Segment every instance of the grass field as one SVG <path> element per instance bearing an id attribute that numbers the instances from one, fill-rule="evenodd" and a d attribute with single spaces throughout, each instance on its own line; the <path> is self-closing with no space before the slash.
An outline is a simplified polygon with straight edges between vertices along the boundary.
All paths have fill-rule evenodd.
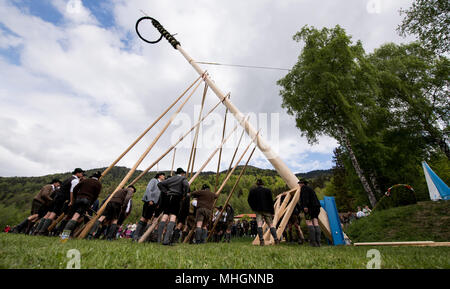
<path id="1" fill-rule="evenodd" d="M 194 245 L 180 244 L 169 247 L 151 243 L 141 244 L 133 243 L 129 240 L 120 240 L 112 242 L 100 240 L 93 241 L 79 240 L 70 240 L 66 243 L 60 243 L 59 239 L 54 237 L 40 237 L 0 233 L 0 268 L 66 268 L 69 260 L 66 253 L 71 249 L 76 249 L 80 251 L 81 257 L 81 268 L 148 268 L 163 269 L 168 268 L 179 269 L 280 269 L 315 268 L 366 268 L 368 262 L 371 258 L 367 257 L 367 253 L 370 247 L 332 246 L 323 246 L 319 248 L 312 248 L 307 245 L 282 244 L 278 246 L 253 246 L 249 238 L 236 239 L 231 243 L 210 243 L 202 245 Z M 450 248 L 442 247 L 377 247 L 381 254 L 381 268 L 450 268 Z"/>

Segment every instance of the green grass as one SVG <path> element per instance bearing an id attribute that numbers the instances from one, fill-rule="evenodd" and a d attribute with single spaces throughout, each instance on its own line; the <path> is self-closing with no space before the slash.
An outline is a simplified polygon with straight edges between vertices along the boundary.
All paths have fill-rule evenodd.
<path id="1" fill-rule="evenodd" d="M 446 201 L 435 202 L 429 201 L 427 202 L 421 202 L 417 204 L 394 208 L 386 210 L 375 211 L 368 217 L 357 220 L 350 225 L 345 231 L 353 242 L 368 242 L 372 241 L 376 242 L 387 241 L 450 241 L 450 202 Z"/>
<path id="2" fill-rule="evenodd" d="M 81 240 L 70 240 L 66 243 L 60 243 L 58 238 L 52 237 L 40 237 L 1 233 L 0 238 L 0 268 L 66 268 L 69 258 L 65 257 L 69 249 L 78 249 L 81 254 L 81 268 L 155 268 L 164 269 L 169 268 L 194 269 L 238 269 L 337 268 L 365 268 L 368 261 L 367 252 L 371 247 L 333 246 L 323 246 L 319 248 L 312 248 L 307 245 L 282 244 L 278 246 L 269 246 L 261 247 L 251 245 L 251 239 L 245 238 L 228 243 L 210 243 L 202 245 L 195 245 L 179 244 L 172 247 L 168 247 L 151 243 L 141 244 L 133 243 L 129 240 L 120 240 L 112 242 L 100 240 L 93 241 Z M 442 247 L 377 247 L 381 254 L 381 268 L 450 268 L 450 248 Z"/>

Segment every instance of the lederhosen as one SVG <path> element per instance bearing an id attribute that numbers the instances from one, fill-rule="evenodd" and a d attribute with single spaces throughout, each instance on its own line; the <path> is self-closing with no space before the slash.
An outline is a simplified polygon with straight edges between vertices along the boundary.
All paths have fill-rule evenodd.
<path id="1" fill-rule="evenodd" d="M 78 177 L 75 176 L 71 176 L 71 177 L 67 179 L 61 184 L 60 188 L 56 193 L 51 205 L 49 206 L 49 210 L 50 212 L 54 212 L 56 215 L 60 215 L 62 213 L 67 213 L 68 209 L 68 202 L 70 198 L 70 194 L 71 184 L 72 181 Z"/>

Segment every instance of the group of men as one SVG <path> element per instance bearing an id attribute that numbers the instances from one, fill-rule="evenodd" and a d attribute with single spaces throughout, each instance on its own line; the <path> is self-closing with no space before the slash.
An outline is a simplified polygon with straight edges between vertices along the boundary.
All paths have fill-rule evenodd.
<path id="1" fill-rule="evenodd" d="M 234 216 L 234 210 L 228 203 L 225 208 L 219 207 L 214 215 L 212 211 L 218 196 L 205 183 L 199 191 L 191 192 L 189 183 L 186 177 L 186 172 L 181 168 L 177 168 L 176 175 L 166 178 L 165 173 L 158 173 L 148 184 L 142 199 L 143 203 L 142 215 L 137 225 L 133 238 L 136 242 L 151 226 L 157 242 L 166 245 L 171 245 L 180 239 L 185 240 L 188 235 L 193 235 L 193 244 L 203 244 L 207 241 L 208 230 L 212 230 L 212 224 L 216 223 L 212 234 L 214 241 L 219 242 L 224 236 L 225 242 L 230 242 Z M 72 172 L 72 176 L 63 181 L 55 179 L 49 184 L 45 185 L 33 199 L 31 213 L 25 220 L 14 228 L 13 232 L 21 232 L 38 235 L 61 234 L 67 238 L 73 234 L 74 230 L 84 222 L 88 222 L 91 215 L 98 209 L 98 200 L 102 187 L 100 182 L 101 172 L 96 172 L 87 179 L 82 169 L 78 168 Z M 115 239 L 118 228 L 131 210 L 131 200 L 136 191 L 134 185 L 116 191 L 112 197 L 108 196 L 105 200 L 109 199 L 104 211 L 94 223 L 88 235 L 88 239 L 97 238 L 103 235 L 106 239 L 111 240 Z M 320 203 L 314 191 L 307 185 L 307 181 L 303 179 L 298 182 L 301 189 L 300 200 L 294 211 L 288 225 L 292 242 L 292 227 L 296 228 L 299 242 L 304 243 L 304 237 L 300 227 L 300 212 L 304 213 L 309 232 L 309 239 L 311 246 L 320 246 L 320 237 L 321 233 L 318 221 L 318 216 L 320 212 Z M 263 229 L 263 223 L 266 223 L 276 244 L 280 243 L 276 230 L 277 224 L 273 224 L 274 204 L 271 191 L 264 187 L 262 180 L 258 179 L 255 188 L 250 190 L 248 198 L 249 205 L 256 214 L 257 234 L 260 240 L 260 245 L 264 246 Z M 59 224 L 53 229 L 58 220 Z"/>
<path id="2" fill-rule="evenodd" d="M 35 197 L 32 202 L 31 215 L 15 227 L 12 232 L 46 236 L 49 235 L 59 235 L 64 232 L 63 236 L 68 237 L 74 233 L 72 232 L 84 222 L 88 222 L 91 217 L 97 210 L 99 205 L 98 198 L 101 192 L 102 186 L 100 182 L 101 172 L 96 172 L 87 178 L 84 170 L 80 168 L 76 168 L 70 177 L 63 181 L 56 179 L 52 180 L 50 184 L 45 185 Z M 115 194 L 106 207 L 105 214 L 101 216 L 102 220 L 116 225 L 120 215 L 124 215 L 126 211 L 123 208 L 130 204 L 131 195 L 136 191 L 132 185 L 130 187 L 120 190 Z M 115 235 L 116 226 L 109 226 L 108 237 Z M 124 194 L 129 198 L 122 197 Z"/>
<path id="3" fill-rule="evenodd" d="M 316 194 L 313 189 L 308 186 L 307 187 L 308 181 L 302 178 L 298 183 L 300 187 L 300 199 L 294 210 L 288 223 L 288 230 L 290 233 L 290 241 L 292 241 L 292 225 L 297 229 L 298 240 L 299 244 L 303 244 L 304 240 L 304 236 L 299 224 L 300 224 L 300 213 L 303 212 L 305 217 L 305 221 L 309 231 L 309 241 L 311 246 L 316 247 L 320 247 L 321 241 L 321 231 L 318 220 L 321 206 Z M 263 221 L 267 224 L 271 234 L 274 240 L 275 244 L 279 244 L 280 240 L 277 235 L 276 226 L 273 222 L 274 208 L 274 204 L 271 191 L 263 186 L 264 185 L 262 180 L 257 180 L 256 187 L 249 191 L 248 202 L 253 211 L 256 213 L 257 231 L 261 246 L 265 245 L 263 234 Z"/>

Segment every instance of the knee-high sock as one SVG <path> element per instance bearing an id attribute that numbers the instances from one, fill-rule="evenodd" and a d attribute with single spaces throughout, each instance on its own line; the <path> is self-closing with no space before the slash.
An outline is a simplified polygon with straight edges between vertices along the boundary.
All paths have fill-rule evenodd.
<path id="1" fill-rule="evenodd" d="M 257 230 L 257 231 L 260 241 L 264 241 L 263 236 L 263 231 L 262 227 L 258 227 Z"/>
<path id="2" fill-rule="evenodd" d="M 35 223 L 36 222 L 33 222 L 29 221 L 26 228 L 25 233 L 25 234 L 29 234 L 30 231 Z"/>
<path id="3" fill-rule="evenodd" d="M 315 236 L 317 245 L 319 245 L 320 247 L 321 237 L 321 231 L 320 226 L 314 226 L 315 232 Z"/>
<path id="4" fill-rule="evenodd" d="M 34 234 L 38 234 L 36 233 L 40 232 L 41 229 L 44 224 L 46 219 L 42 218 L 41 219 L 38 224 L 35 231 L 34 230 Z"/>
<path id="5" fill-rule="evenodd" d="M 68 222 L 68 220 L 64 219 L 56 226 L 55 231 L 57 233 L 61 233 L 65 227 Z"/>
<path id="6" fill-rule="evenodd" d="M 173 231 L 175 226 L 176 226 L 175 222 L 169 222 L 167 226 L 166 234 L 164 236 L 163 244 L 169 244 L 172 237 Z"/>
<path id="7" fill-rule="evenodd" d="M 179 242 L 180 234 L 180 229 L 176 228 L 173 233 L 173 235 L 172 242 L 177 243 Z"/>
<path id="8" fill-rule="evenodd" d="M 184 241 L 189 232 L 187 231 L 183 231 L 182 234 L 181 240 L 182 238 L 181 242 L 185 242 Z"/>
<path id="9" fill-rule="evenodd" d="M 164 229 L 166 223 L 161 221 L 158 226 L 158 235 L 157 242 L 160 243 L 161 243 L 162 239 L 162 236 Z"/>
<path id="10" fill-rule="evenodd" d="M 316 235 L 314 226 L 308 226 L 309 232 L 309 238 L 310 244 L 311 246 L 315 246 L 316 244 Z"/>
<path id="11" fill-rule="evenodd" d="M 202 243 L 206 243 L 207 235 L 207 229 L 204 229 L 203 227 L 202 232 L 201 241 Z"/>
<path id="12" fill-rule="evenodd" d="M 202 229 L 197 227 L 195 232 L 195 236 L 196 244 L 200 244 L 202 241 Z"/>
<path id="13" fill-rule="evenodd" d="M 48 233 L 48 228 L 53 222 L 53 220 L 51 219 L 45 219 L 44 223 L 38 232 L 39 235 L 44 234 L 44 235 Z"/>
<path id="14" fill-rule="evenodd" d="M 273 237 L 276 242 L 278 240 L 277 235 L 276 229 L 273 227 L 271 227 L 270 230 L 271 234 Z"/>
<path id="15" fill-rule="evenodd" d="M 108 240 L 112 240 L 115 239 L 116 232 L 117 228 L 117 224 L 111 224 L 108 232 L 107 237 Z"/>
<path id="16" fill-rule="evenodd" d="M 143 233 L 143 229 L 146 227 L 147 223 L 140 220 L 137 225 L 136 229 L 133 236 L 133 240 L 138 240 L 141 236 Z"/>
<path id="17" fill-rule="evenodd" d="M 64 228 L 63 230 L 67 230 L 71 231 L 76 227 L 77 223 L 76 221 L 72 220 L 70 220 Z"/>
<path id="18" fill-rule="evenodd" d="M 29 222 L 28 218 L 26 218 L 26 219 L 16 226 L 14 230 L 15 231 L 19 233 L 25 229 L 23 228 L 26 228 Z"/>
<path id="19" fill-rule="evenodd" d="M 88 237 L 92 237 L 94 233 L 97 233 L 98 228 L 100 224 L 100 221 L 97 219 L 94 223 L 94 224 L 89 232 Z"/>

